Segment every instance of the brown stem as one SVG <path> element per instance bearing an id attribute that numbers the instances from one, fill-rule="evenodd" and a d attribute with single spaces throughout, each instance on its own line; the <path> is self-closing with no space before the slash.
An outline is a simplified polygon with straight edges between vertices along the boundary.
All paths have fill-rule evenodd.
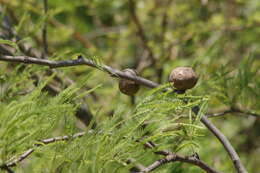
<path id="1" fill-rule="evenodd" d="M 216 136 L 223 145 L 230 157 L 233 162 L 234 165 L 238 173 L 247 173 L 247 172 L 240 159 L 238 155 L 233 147 L 229 141 L 224 134 L 223 134 L 210 122 L 206 116 L 202 116 L 201 118 L 201 122 Z"/>
<path id="2" fill-rule="evenodd" d="M 219 173 L 219 172 L 209 166 L 198 158 L 199 157 L 194 156 L 184 157 L 173 153 L 167 150 L 162 150 L 158 151 L 153 152 L 156 154 L 165 156 L 165 158 L 158 160 L 153 163 L 141 171 L 139 172 L 150 172 L 159 167 L 163 165 L 164 164 L 177 161 L 184 162 L 188 163 L 193 164 L 200 167 L 204 170 L 209 173 Z M 151 149 L 157 146 L 158 145 L 150 141 L 144 144 L 146 148 L 151 148 Z M 169 157 L 176 157 L 174 158 L 169 160 Z"/>
<path id="3" fill-rule="evenodd" d="M 25 56 L 8 56 L 0 55 L 0 60 L 4 61 L 13 62 L 17 62 L 31 64 L 36 64 L 45 66 L 49 66 L 51 68 L 56 68 L 74 66 L 85 65 L 89 66 L 105 71 L 111 75 L 112 76 L 116 77 L 123 78 L 135 81 L 140 84 L 153 88 L 154 88 L 160 85 L 156 83 L 141 77 L 132 75 L 113 68 L 109 66 L 104 65 L 102 66 L 101 67 L 91 60 L 82 58 L 79 58 L 74 60 L 54 61 L 49 60 L 45 59 L 41 59 Z"/>
<path id="4" fill-rule="evenodd" d="M 178 161 L 192 164 L 197 166 L 204 170 L 208 173 L 220 173 L 209 166 L 204 162 L 193 156 L 186 157 L 175 154 L 170 154 L 165 157 L 166 158 L 160 159 L 158 160 L 153 163 L 141 171 L 142 172 L 150 172 L 167 163 L 174 162 Z"/>

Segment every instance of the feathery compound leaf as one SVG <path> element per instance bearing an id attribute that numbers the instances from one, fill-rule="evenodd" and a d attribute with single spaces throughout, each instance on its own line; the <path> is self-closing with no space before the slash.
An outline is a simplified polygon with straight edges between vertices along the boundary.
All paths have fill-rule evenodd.
<path id="1" fill-rule="evenodd" d="M 14 42 L 9 40 L 0 39 L 0 44 L 6 44 L 16 49 L 16 50 L 20 50 L 19 49 L 18 45 Z"/>

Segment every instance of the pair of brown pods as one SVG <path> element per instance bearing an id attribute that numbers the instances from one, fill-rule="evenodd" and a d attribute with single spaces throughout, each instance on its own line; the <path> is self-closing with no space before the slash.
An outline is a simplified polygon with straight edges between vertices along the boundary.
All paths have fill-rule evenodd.
<path id="1" fill-rule="evenodd" d="M 193 88 L 196 84 L 198 79 L 198 77 L 192 68 L 188 67 L 177 67 L 171 71 L 171 73 L 169 77 L 169 82 L 171 82 L 176 90 L 184 92 L 188 89 L 189 89 Z M 119 90 L 123 93 L 127 95 L 131 96 L 135 95 L 138 91 L 140 87 L 140 85 L 134 81 L 126 79 L 121 78 L 119 81 Z M 135 70 L 131 69 L 126 69 L 122 71 L 130 75 L 137 76 L 137 72 Z"/>

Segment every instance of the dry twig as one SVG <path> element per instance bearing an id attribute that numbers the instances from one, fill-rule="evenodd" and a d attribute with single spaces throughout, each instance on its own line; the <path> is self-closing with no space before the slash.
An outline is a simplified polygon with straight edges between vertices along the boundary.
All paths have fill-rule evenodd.
<path id="1" fill-rule="evenodd" d="M 177 161 L 188 163 L 195 165 L 206 171 L 208 173 L 220 173 L 206 164 L 205 162 L 201 161 L 198 157 L 192 156 L 185 157 L 178 155 L 166 150 L 162 150 L 158 151 L 153 152 L 156 154 L 165 156 L 165 158 L 157 160 L 150 165 L 141 170 L 140 173 L 143 172 L 150 172 L 154 170 L 164 164 Z M 144 144 L 145 146 L 146 147 L 151 149 L 157 146 L 158 145 L 150 141 Z"/>

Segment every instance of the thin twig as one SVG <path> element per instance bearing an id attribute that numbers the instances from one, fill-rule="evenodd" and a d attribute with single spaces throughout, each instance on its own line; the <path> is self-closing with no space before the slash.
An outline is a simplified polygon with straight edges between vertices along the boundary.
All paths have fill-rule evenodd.
<path id="1" fill-rule="evenodd" d="M 222 112 L 209 114 L 206 115 L 208 118 L 217 117 L 225 115 L 231 113 L 238 113 L 246 115 L 253 116 L 259 118 L 260 118 L 260 114 L 259 114 L 252 112 L 244 110 L 243 110 L 236 108 L 233 108 L 226 110 Z"/>
<path id="2" fill-rule="evenodd" d="M 163 165 L 167 163 L 174 162 L 178 161 L 192 164 L 197 166 L 204 170 L 208 173 L 220 173 L 209 166 L 204 162 L 193 156 L 186 157 L 175 154 L 170 154 L 165 157 L 166 158 L 160 159 L 158 160 L 153 163 L 141 171 L 142 172 L 150 172 Z"/>
<path id="3" fill-rule="evenodd" d="M 132 173 L 136 173 L 141 171 L 146 168 L 144 167 L 146 166 L 141 165 L 143 164 L 138 163 L 135 163 L 136 162 L 136 160 L 132 158 L 131 158 L 129 159 L 128 159 L 126 163 L 129 164 L 130 164 L 134 163 L 135 164 L 131 169 L 130 167 L 130 172 Z"/>
<path id="4" fill-rule="evenodd" d="M 56 61 L 53 61 L 45 59 L 41 59 L 25 56 L 8 56 L 0 55 L 0 61 L 17 62 L 31 64 L 36 64 L 45 66 L 49 66 L 51 68 L 56 68 L 74 66 L 85 65 L 93 67 L 99 69 L 101 68 L 112 76 L 121 78 L 125 78 L 127 79 L 136 81 L 138 83 L 151 88 L 154 88 L 160 85 L 156 83 L 147 79 L 137 76 L 132 75 L 113 68 L 109 66 L 104 65 L 100 66 L 91 60 L 83 58 L 79 58 L 74 60 Z"/>
<path id="5" fill-rule="evenodd" d="M 175 154 L 167 150 L 162 150 L 158 151 L 153 152 L 156 154 L 165 156 L 165 158 L 158 160 L 153 163 L 141 171 L 139 172 L 150 172 L 162 165 L 167 163 L 172 162 L 178 161 L 193 164 L 200 167 L 204 170 L 209 173 L 219 173 L 218 171 L 212 168 L 202 161 L 197 157 L 193 156 L 185 157 Z M 144 143 L 145 147 L 153 149 L 154 148 L 158 145 L 151 141 Z M 172 157 L 175 157 L 171 160 L 167 160 Z"/>
<path id="6" fill-rule="evenodd" d="M 16 166 L 16 164 L 22 161 L 30 155 L 36 150 L 32 148 L 31 148 L 26 151 L 16 159 L 4 165 L 7 167 L 12 167 Z M 0 168 L 2 167 L 1 165 Z"/>
<path id="7" fill-rule="evenodd" d="M 1 56 L 0 54 L 0 60 L 4 61 L 17 62 L 33 64 L 36 64 L 48 66 L 52 68 L 65 67 L 69 66 L 86 65 L 108 72 L 111 76 L 122 78 L 124 78 L 135 81 L 140 84 L 144 85 L 151 88 L 154 88 L 159 86 L 160 85 L 156 83 L 147 79 L 137 76 L 133 76 L 129 74 L 127 74 L 121 71 L 105 65 L 101 66 L 97 65 L 91 60 L 82 58 L 81 55 L 78 59 L 74 60 L 60 61 L 52 61 L 43 59 L 39 59 L 30 57 L 22 56 Z M 226 137 L 210 122 L 206 116 L 202 116 L 201 121 L 220 141 L 221 142 L 231 158 L 236 169 L 237 169 L 238 173 L 247 173 L 237 154 L 232 146 Z M 194 107 L 193 112 L 197 115 L 199 111 L 199 107 Z"/>
<path id="8" fill-rule="evenodd" d="M 70 139 L 74 139 L 80 137 L 81 137 L 87 133 L 85 132 L 81 132 L 77 133 L 71 136 L 66 135 L 66 136 L 56 137 L 40 140 L 39 141 L 40 143 L 34 145 L 37 146 L 42 146 L 44 144 L 48 144 L 59 141 L 66 141 Z"/>
<path id="9" fill-rule="evenodd" d="M 260 118 L 260 114 L 259 114 L 252 112 L 244 110 L 237 109 L 233 110 L 238 113 L 239 113 L 252 116 Z"/>
<path id="10" fill-rule="evenodd" d="M 0 165 L 0 169 L 4 169 L 16 166 L 18 163 L 22 161 L 29 156 L 35 151 L 35 147 L 38 147 L 55 142 L 62 141 L 66 141 L 70 139 L 73 139 L 81 137 L 87 133 L 85 132 L 80 132 L 70 136 L 64 136 L 51 138 L 40 140 L 35 144 L 34 144 L 33 148 L 31 148 L 27 150 L 21 155 L 17 158 L 2 165 Z"/>
<path id="11" fill-rule="evenodd" d="M 47 58 L 48 52 L 48 48 L 47 33 L 47 20 L 48 4 L 48 0 L 43 0 L 44 8 L 45 22 L 44 20 L 42 31 L 43 47 L 43 51 L 42 58 Z"/>
<path id="12" fill-rule="evenodd" d="M 5 165 L 1 168 L 0 169 L 4 170 L 9 173 L 14 173 L 14 171 L 10 168 Z"/>
<path id="13" fill-rule="evenodd" d="M 134 0 L 129 0 L 129 8 L 131 17 L 137 28 L 137 33 L 139 36 L 142 42 L 144 48 L 148 51 L 150 60 L 152 65 L 155 64 L 156 60 L 154 56 L 154 54 L 152 50 L 149 46 L 148 44 L 148 40 L 145 34 L 145 32 L 142 25 L 141 24 L 141 23 L 136 13 L 136 6 Z"/>
<path id="14" fill-rule="evenodd" d="M 224 134 L 221 133 L 219 129 L 218 129 L 210 122 L 206 116 L 202 116 L 201 118 L 201 122 L 216 136 L 223 145 L 226 150 L 228 153 L 238 173 L 247 173 L 247 172 L 240 159 L 238 155 L 229 141 Z"/>
<path id="15" fill-rule="evenodd" d="M 221 116 L 225 115 L 229 113 L 233 113 L 234 112 L 230 109 L 228 110 L 226 110 L 222 112 L 216 113 L 207 114 L 204 116 L 207 116 L 209 118 Z"/>

